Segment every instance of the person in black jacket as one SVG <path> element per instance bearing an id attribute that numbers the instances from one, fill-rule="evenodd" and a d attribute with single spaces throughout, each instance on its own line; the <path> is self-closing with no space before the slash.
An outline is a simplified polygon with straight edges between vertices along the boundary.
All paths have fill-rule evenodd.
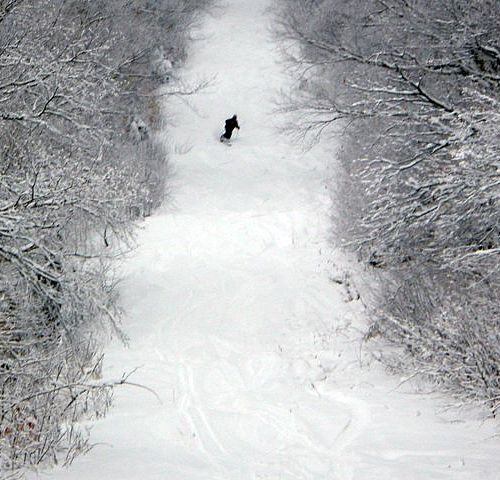
<path id="1" fill-rule="evenodd" d="M 221 142 L 228 141 L 230 140 L 232 133 L 235 128 L 240 129 L 240 127 L 237 120 L 237 116 L 236 114 L 231 117 L 232 118 L 226 120 L 225 123 L 225 132 L 221 135 L 220 140 Z"/>

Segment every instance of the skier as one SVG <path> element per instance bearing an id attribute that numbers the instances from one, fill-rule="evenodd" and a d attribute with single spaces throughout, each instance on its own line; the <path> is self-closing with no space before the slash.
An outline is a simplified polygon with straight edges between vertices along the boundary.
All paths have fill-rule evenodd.
<path id="1" fill-rule="evenodd" d="M 226 120 L 225 123 L 225 132 L 221 135 L 220 140 L 222 142 L 228 142 L 228 144 L 232 134 L 232 133 L 235 128 L 240 129 L 240 127 L 237 120 L 237 116 L 235 113 L 232 118 Z"/>

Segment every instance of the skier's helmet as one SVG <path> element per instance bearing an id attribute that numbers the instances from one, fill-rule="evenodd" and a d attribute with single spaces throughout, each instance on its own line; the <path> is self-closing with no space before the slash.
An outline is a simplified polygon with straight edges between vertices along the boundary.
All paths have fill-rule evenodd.
<path id="1" fill-rule="evenodd" d="M 237 119 L 237 115 L 235 113 L 232 118 L 232 119 L 236 120 Z"/>

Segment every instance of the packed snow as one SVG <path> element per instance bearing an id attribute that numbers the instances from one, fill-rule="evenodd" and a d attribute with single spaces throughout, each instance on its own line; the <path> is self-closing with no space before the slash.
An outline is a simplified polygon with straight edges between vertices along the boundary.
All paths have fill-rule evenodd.
<path id="1" fill-rule="evenodd" d="M 169 100 L 169 140 L 172 152 L 171 194 L 162 209 L 146 221 L 138 239 L 140 248 L 125 261 L 121 297 L 126 316 L 123 327 L 131 339 L 128 348 L 115 341 L 107 351 L 104 379 L 119 379 L 124 372 L 137 371 L 128 379 L 139 386 L 125 385 L 116 389 L 115 404 L 105 419 L 94 424 L 90 440 L 97 445 L 88 455 L 78 458 L 68 470 L 60 468 L 42 475 L 55 480 L 376 480 L 499 479 L 500 444 L 494 420 L 482 422 L 478 412 L 463 414 L 444 410 L 448 400 L 427 394 L 415 394 L 411 386 L 385 374 L 381 365 L 367 363 L 360 340 L 365 323 L 362 302 L 330 277 L 343 275 L 350 265 L 339 252 L 332 251 L 330 233 L 331 198 L 328 190 L 334 147 L 328 139 L 306 152 L 276 131 L 284 119 L 273 112 L 276 93 L 289 81 L 280 61 L 279 48 L 270 35 L 271 22 L 267 0 L 231 0 L 205 19 L 196 36 L 184 77 L 191 80 L 214 77 L 211 85 L 199 95 Z M 242 130 L 235 133 L 231 149 L 217 141 L 225 119 L 237 113 Z"/>

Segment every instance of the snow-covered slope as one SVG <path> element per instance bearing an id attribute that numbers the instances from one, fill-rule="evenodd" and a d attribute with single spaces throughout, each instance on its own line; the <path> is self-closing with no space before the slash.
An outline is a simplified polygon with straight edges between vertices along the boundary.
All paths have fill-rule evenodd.
<path id="1" fill-rule="evenodd" d="M 232 0 L 204 23 L 185 74 L 189 79 L 217 76 L 210 89 L 188 100 L 180 98 L 169 105 L 176 113 L 171 131 L 173 179 L 172 195 L 164 209 L 148 220 L 139 238 L 140 248 L 124 267 L 126 275 L 121 294 L 127 316 L 124 327 L 131 338 L 129 349 L 115 343 L 108 352 L 105 378 L 115 378 L 140 366 L 130 379 L 155 391 L 157 396 L 139 387 L 123 386 L 117 390 L 115 406 L 106 419 L 97 423 L 91 439 L 98 444 L 90 454 L 77 460 L 70 469 L 53 472 L 48 478 L 66 480 L 346 480 L 443 479 L 484 480 L 500 478 L 500 440 L 493 438 L 495 424 L 470 421 L 449 423 L 438 413 L 442 403 L 429 396 L 406 394 L 396 388 L 398 380 L 384 375 L 380 367 L 360 367 L 357 324 L 363 311 L 357 301 L 347 302 L 343 288 L 328 279 L 332 268 L 342 271 L 342 265 L 332 266 L 328 235 L 330 199 L 326 185 L 332 151 L 322 144 L 305 154 L 272 129 L 283 119 L 271 117 L 272 98 L 285 81 L 276 46 L 268 35 L 267 0 Z M 217 142 L 224 119 L 237 112 L 242 128 L 231 149 Z"/>

